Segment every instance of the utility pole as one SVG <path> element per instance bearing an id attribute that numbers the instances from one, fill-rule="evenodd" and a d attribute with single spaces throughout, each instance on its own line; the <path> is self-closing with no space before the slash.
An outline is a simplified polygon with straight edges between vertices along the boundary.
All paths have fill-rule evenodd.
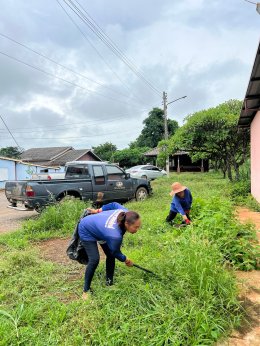
<path id="1" fill-rule="evenodd" d="M 188 96 L 185 96 L 181 97 L 169 102 L 167 102 L 167 93 L 165 92 L 163 92 L 163 100 L 164 118 L 164 136 L 165 140 L 168 140 L 168 130 L 167 113 L 167 107 L 168 105 L 177 101 L 181 99 L 183 99 L 187 97 Z M 169 156 L 167 152 L 166 159 L 166 169 L 167 175 L 169 178 Z"/>
<path id="2" fill-rule="evenodd" d="M 165 140 L 168 140 L 168 131 L 167 114 L 167 93 L 165 92 L 163 92 L 163 99 L 164 117 L 164 136 Z M 166 161 L 166 169 L 167 175 L 169 178 L 169 157 L 167 152 Z"/>

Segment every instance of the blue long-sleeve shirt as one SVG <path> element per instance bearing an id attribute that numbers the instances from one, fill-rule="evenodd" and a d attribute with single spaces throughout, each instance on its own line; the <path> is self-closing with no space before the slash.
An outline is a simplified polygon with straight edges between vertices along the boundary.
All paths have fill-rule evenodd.
<path id="1" fill-rule="evenodd" d="M 120 212 L 128 210 L 118 203 L 115 202 L 102 206 L 102 213 L 90 215 L 82 219 L 79 224 L 78 231 L 80 239 L 84 241 L 106 241 L 112 255 L 120 261 L 124 262 L 126 260 L 126 256 L 120 250 L 123 238 L 123 234 L 120 228 L 117 223 L 117 218 Z"/>
<path id="2" fill-rule="evenodd" d="M 192 203 L 192 196 L 190 191 L 187 187 L 184 191 L 184 198 L 180 198 L 179 196 L 175 194 L 172 200 L 171 205 L 171 211 L 178 213 L 182 214 L 180 215 L 185 215 L 185 211 L 190 210 Z"/>

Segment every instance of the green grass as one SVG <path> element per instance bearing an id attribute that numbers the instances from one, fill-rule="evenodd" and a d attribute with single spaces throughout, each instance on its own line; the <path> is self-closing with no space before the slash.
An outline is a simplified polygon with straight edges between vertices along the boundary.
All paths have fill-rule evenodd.
<path id="1" fill-rule="evenodd" d="M 52 206 L 35 220 L 29 221 L 19 231 L 0 237 L 0 345 L 106 345 L 110 346 L 155 345 L 212 345 L 216 340 L 225 335 L 234 327 L 238 325 L 241 317 L 241 308 L 237 299 L 237 290 L 233 270 L 231 266 L 247 270 L 255 267 L 257 262 L 254 241 L 254 232 L 250 226 L 241 226 L 234 218 L 234 207 L 230 200 L 228 183 L 215 174 L 183 174 L 171 176 L 171 180 L 164 178 L 153 182 L 154 196 L 143 202 L 130 202 L 127 207 L 141 213 L 142 227 L 136 235 L 125 235 L 123 252 L 135 262 L 156 272 L 160 276 L 160 280 L 135 268 L 127 268 L 124 264 L 117 262 L 115 285 L 107 289 L 104 282 L 104 263 L 100 264 L 93 281 L 94 295 L 92 304 L 82 302 L 80 298 L 82 290 L 84 267 L 71 261 L 69 265 L 55 264 L 42 259 L 34 243 L 44 239 L 70 236 L 82 209 L 86 206 L 82 202 L 69 201 L 56 207 Z M 194 204 L 192 210 L 193 225 L 184 229 L 175 229 L 164 223 L 171 200 L 169 194 L 171 183 L 177 180 L 188 186 L 194 195 Z"/>

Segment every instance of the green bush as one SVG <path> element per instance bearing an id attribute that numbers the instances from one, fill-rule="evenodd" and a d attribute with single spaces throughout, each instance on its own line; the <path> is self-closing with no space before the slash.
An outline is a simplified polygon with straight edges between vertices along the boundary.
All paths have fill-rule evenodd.
<path id="1" fill-rule="evenodd" d="M 231 183 L 231 189 L 230 194 L 232 199 L 236 201 L 236 199 L 240 198 L 245 199 L 245 197 L 247 197 L 251 190 L 251 185 L 250 180 L 245 180 L 243 181 L 236 182 Z"/>
<path id="2" fill-rule="evenodd" d="M 89 203 L 87 204 L 79 200 L 75 199 L 69 199 L 63 201 L 60 203 L 50 206 L 43 210 L 36 220 L 30 220 L 26 222 L 23 226 L 22 230 L 24 234 L 29 235 L 33 235 L 36 233 L 43 233 L 51 231 L 57 231 L 61 234 L 65 236 L 71 235 L 74 228 L 80 216 L 85 208 L 89 207 Z"/>

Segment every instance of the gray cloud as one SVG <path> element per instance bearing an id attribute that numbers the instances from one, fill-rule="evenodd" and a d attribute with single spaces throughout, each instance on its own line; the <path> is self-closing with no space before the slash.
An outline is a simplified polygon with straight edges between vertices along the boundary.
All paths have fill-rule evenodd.
<path id="1" fill-rule="evenodd" d="M 32 69 L 0 55 L 0 99 L 1 111 L 8 125 L 12 130 L 20 145 L 25 148 L 36 146 L 72 145 L 76 148 L 92 147 L 110 140 L 122 149 L 139 135 L 143 120 L 153 106 L 161 107 L 161 95 L 156 94 L 105 47 L 92 32 L 74 17 L 96 48 L 113 69 L 113 73 L 92 47 L 82 36 L 60 8 L 56 1 L 30 0 L 21 2 L 14 0 L 2 3 L 0 17 L 0 31 L 80 73 L 91 79 L 103 83 L 105 87 L 73 74 L 30 52 L 0 37 L 0 50 L 59 77 L 81 86 L 80 88 Z M 188 97 L 169 106 L 169 117 L 178 120 L 180 124 L 186 115 L 215 105 L 231 98 L 243 98 L 247 85 L 259 37 L 259 16 L 256 12 L 254 6 L 234 0 L 228 2 L 199 0 L 169 1 L 150 0 L 125 2 L 117 0 L 106 1 L 99 0 L 86 4 L 80 0 L 91 15 L 125 53 L 129 57 L 131 57 L 147 78 L 161 91 L 167 91 L 169 101 L 185 95 Z M 0 147 L 15 144 L 0 124 Z M 36 132 L 26 131 L 28 127 Z M 91 93 L 81 88 L 91 89 Z"/>

